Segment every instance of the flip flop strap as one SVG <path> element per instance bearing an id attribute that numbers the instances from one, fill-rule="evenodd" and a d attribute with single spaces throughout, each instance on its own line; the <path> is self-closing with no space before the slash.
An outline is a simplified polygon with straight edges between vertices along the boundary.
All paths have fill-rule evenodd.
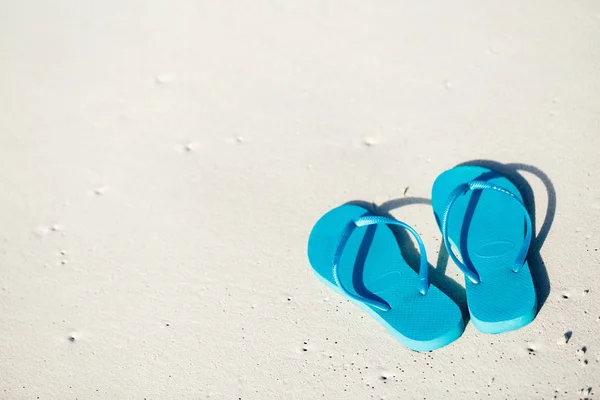
<path id="1" fill-rule="evenodd" d="M 419 291 L 422 295 L 426 294 L 429 286 L 428 279 L 428 265 L 425 247 L 423 242 L 418 233 L 409 225 L 391 218 L 381 216 L 367 215 L 359 218 L 348 223 L 342 232 L 333 257 L 333 277 L 338 287 L 349 297 L 383 311 L 388 311 L 392 308 L 387 302 L 369 299 L 351 292 L 346 289 L 339 278 L 339 273 L 338 268 L 343 252 L 350 237 L 356 228 L 366 226 L 378 224 L 396 225 L 402 227 L 415 237 L 420 250 L 419 287 Z"/>
<path id="2" fill-rule="evenodd" d="M 461 261 L 457 257 L 454 253 L 448 234 L 448 222 L 450 211 L 456 200 L 461 196 L 470 191 L 481 190 L 493 190 L 505 194 L 517 202 L 521 207 L 524 212 L 526 224 L 526 232 L 523 245 L 518 254 L 513 267 L 513 272 L 518 272 L 525 262 L 532 238 L 532 222 L 530 216 L 526 207 L 520 198 L 509 190 L 484 181 L 476 181 L 476 180 L 460 185 L 452 191 L 448 199 L 442 218 L 442 232 L 444 243 L 450 257 L 470 280 L 476 284 L 480 282 L 479 274 L 475 270 L 468 267 Z M 459 253 L 459 248 L 454 246 Z"/>

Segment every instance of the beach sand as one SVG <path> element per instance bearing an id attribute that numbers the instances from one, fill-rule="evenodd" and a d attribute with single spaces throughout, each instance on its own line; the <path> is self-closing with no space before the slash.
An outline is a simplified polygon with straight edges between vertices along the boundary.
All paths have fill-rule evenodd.
<path id="1" fill-rule="evenodd" d="M 481 2 L 251 1 L 62 1 L 4 1 L 0 6 L 0 381 L 0 399 L 553 399 L 600 398 L 600 4 L 593 2 Z M 540 309 L 534 322 L 520 330 L 499 335 L 485 335 L 469 324 L 459 340 L 430 354 L 409 351 L 365 312 L 315 279 L 306 256 L 308 234 L 319 217 L 332 208 L 352 200 L 370 203 L 417 228 L 427 246 L 433 282 L 464 305 L 464 278 L 453 264 L 437 263 L 441 238 L 428 202 L 435 177 L 447 168 L 477 159 L 498 162 L 530 184 L 538 235 L 533 248 Z"/>

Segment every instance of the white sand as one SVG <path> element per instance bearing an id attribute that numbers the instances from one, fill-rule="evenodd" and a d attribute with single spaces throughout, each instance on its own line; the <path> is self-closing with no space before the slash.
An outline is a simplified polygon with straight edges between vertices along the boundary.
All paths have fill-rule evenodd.
<path id="1" fill-rule="evenodd" d="M 481 2 L 253 1 L 38 1 L 2 1 L 0 14 L 0 398 L 5 399 L 417 399 L 464 398 L 573 399 L 600 396 L 600 86 L 600 4 L 592 1 Z M 427 198 L 436 175 L 456 164 L 478 158 L 534 166 L 550 177 L 557 195 L 554 220 L 541 251 L 552 289 L 535 322 L 519 331 L 495 336 L 481 334 L 470 324 L 460 340 L 431 354 L 409 352 L 368 315 L 315 280 L 306 257 L 306 240 L 314 221 L 329 209 L 350 200 L 384 203 L 405 196 Z M 392 210 L 393 215 L 415 226 L 427 242 L 430 262 L 435 265 L 440 239 L 430 208 L 422 204 Z M 524 173 L 534 190 L 539 231 L 548 206 L 546 187 L 534 174 Z M 449 264 L 445 276 L 463 285 L 457 269 Z M 573 337 L 565 344 L 563 335 L 570 330 Z"/>

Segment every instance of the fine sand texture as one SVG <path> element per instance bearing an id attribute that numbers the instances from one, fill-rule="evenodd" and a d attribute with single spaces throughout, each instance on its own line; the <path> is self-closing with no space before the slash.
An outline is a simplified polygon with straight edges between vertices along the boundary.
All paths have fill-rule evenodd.
<path id="1" fill-rule="evenodd" d="M 600 391 L 600 3 L 593 1 L 315 1 L 5 0 L 0 7 L 0 399 L 148 399 L 599 399 Z M 469 322 L 461 339 L 429 354 L 407 350 L 363 310 L 323 285 L 312 273 L 306 254 L 309 231 L 321 215 L 337 206 L 354 200 L 409 223 L 421 234 L 427 247 L 432 281 L 465 309 L 464 277 L 440 249 L 441 237 L 430 206 L 431 184 L 442 171 L 463 163 L 493 166 L 518 180 L 534 218 L 536 234 L 530 255 L 540 308 L 536 320 L 520 330 L 498 335 L 482 334 Z M 414 244 L 406 243 L 405 258 L 416 268 Z"/>

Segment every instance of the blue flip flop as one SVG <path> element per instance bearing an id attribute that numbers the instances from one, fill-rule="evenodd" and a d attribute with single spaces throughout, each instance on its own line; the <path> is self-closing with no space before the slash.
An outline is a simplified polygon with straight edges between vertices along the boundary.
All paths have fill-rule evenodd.
<path id="1" fill-rule="evenodd" d="M 512 182 L 498 172 L 485 168 L 473 166 L 459 166 L 444 172 L 435 180 L 432 191 L 432 203 L 435 216 L 443 237 L 449 256 L 465 275 L 468 306 L 472 321 L 476 328 L 485 333 L 500 333 L 520 328 L 531 322 L 535 317 L 537 309 L 537 300 L 534 286 L 528 263 L 526 259 L 532 236 L 532 222 L 519 190 Z"/>
<path id="2" fill-rule="evenodd" d="M 333 209 L 319 219 L 313 228 L 308 241 L 308 258 L 317 277 L 328 286 L 337 292 L 348 297 L 368 312 L 405 346 L 416 351 L 430 351 L 446 345 L 459 338 L 465 327 L 460 309 L 454 302 L 437 288 L 428 284 L 428 262 L 423 242 L 416 231 L 408 225 L 394 219 L 375 215 L 363 207 L 347 204 Z M 388 225 L 401 226 L 414 236 L 420 248 L 420 270 L 419 275 L 408 265 L 402 256 L 396 238 Z"/>

